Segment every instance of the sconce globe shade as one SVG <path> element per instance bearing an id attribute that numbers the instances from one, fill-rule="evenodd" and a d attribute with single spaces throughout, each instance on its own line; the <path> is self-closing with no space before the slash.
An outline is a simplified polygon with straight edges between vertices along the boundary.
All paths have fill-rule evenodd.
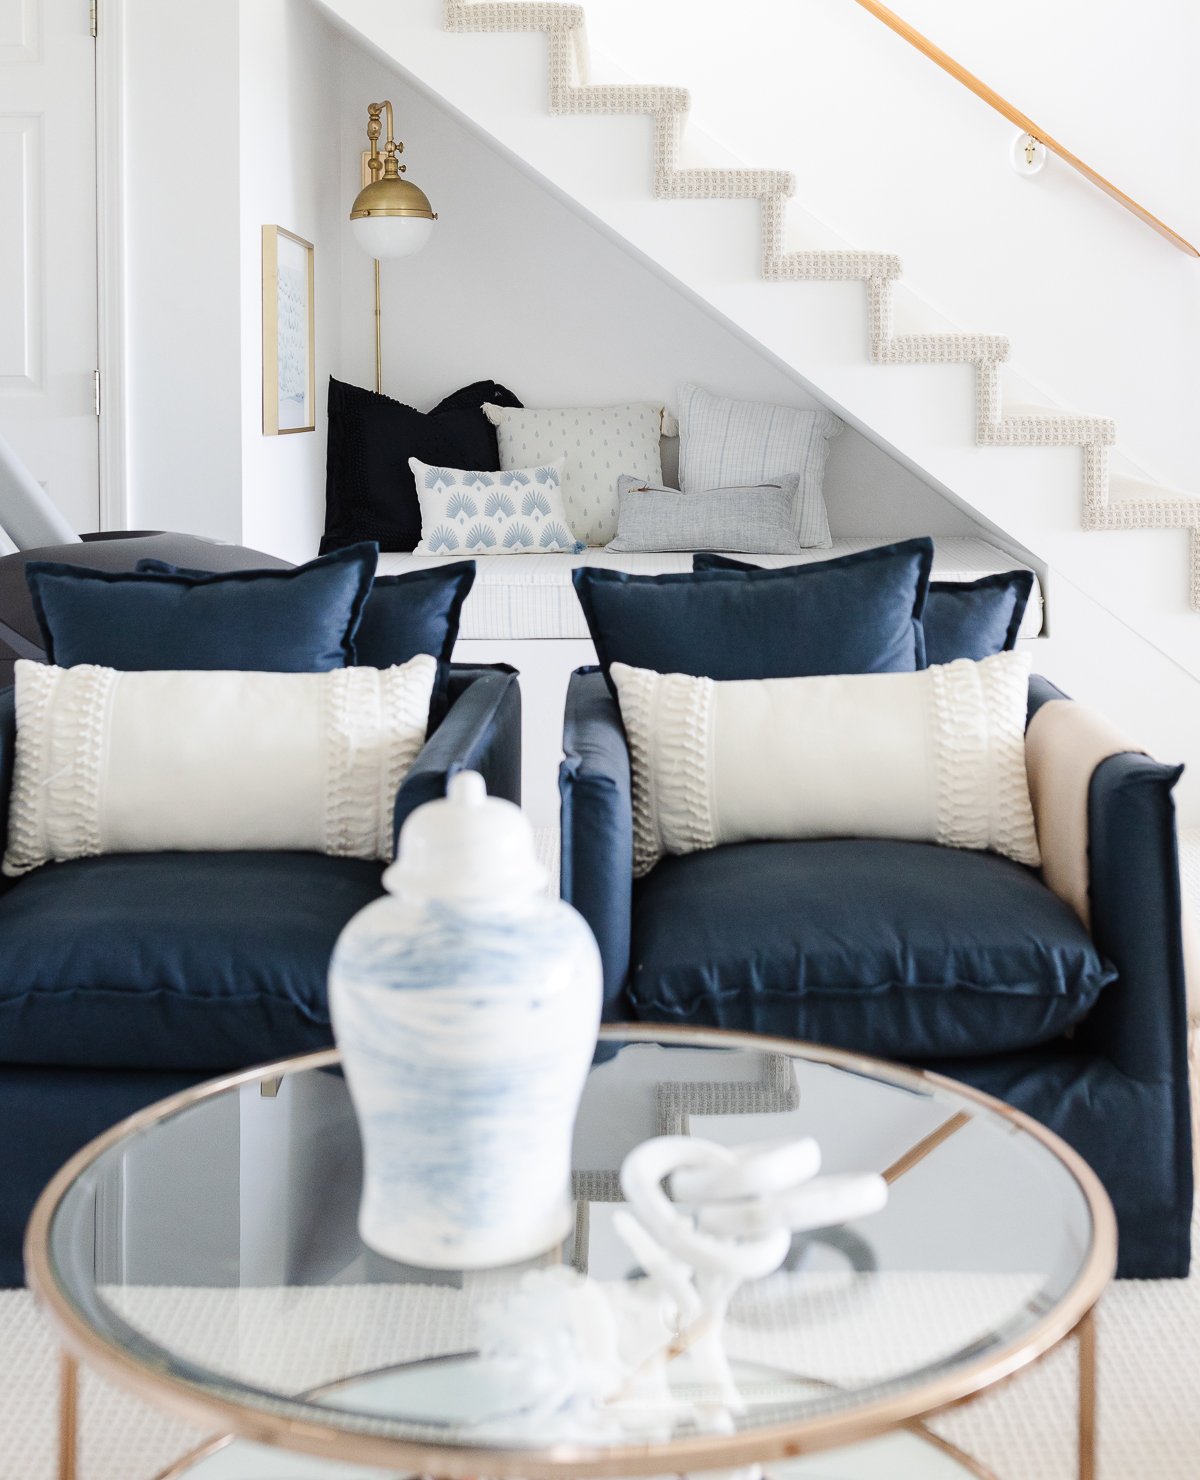
<path id="1" fill-rule="evenodd" d="M 379 259 L 388 259 L 404 257 L 414 254 L 424 247 L 432 234 L 434 222 L 430 218 L 373 216 L 354 219 L 351 223 L 353 234 L 360 247 L 370 256 Z"/>
<path id="2" fill-rule="evenodd" d="M 429 240 L 436 217 L 425 194 L 413 182 L 392 176 L 372 182 L 363 188 L 355 200 L 351 214 L 351 226 L 358 244 L 372 257 L 383 259 L 409 256 L 421 249 Z"/>

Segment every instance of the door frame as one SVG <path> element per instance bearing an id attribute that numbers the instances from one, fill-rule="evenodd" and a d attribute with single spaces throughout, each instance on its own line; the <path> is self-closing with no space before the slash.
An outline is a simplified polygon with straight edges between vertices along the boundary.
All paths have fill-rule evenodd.
<path id="1" fill-rule="evenodd" d="M 125 367 L 124 110 L 124 0 L 97 0 L 95 49 L 97 297 L 97 367 L 99 376 L 98 441 L 100 528 L 108 531 L 129 528 Z"/>

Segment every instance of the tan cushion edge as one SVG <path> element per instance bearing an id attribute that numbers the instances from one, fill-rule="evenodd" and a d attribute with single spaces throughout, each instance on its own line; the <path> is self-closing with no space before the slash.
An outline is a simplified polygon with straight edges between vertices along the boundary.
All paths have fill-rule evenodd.
<path id="1" fill-rule="evenodd" d="M 1049 888 L 1071 906 L 1084 924 L 1090 927 L 1088 856 L 1088 791 L 1092 775 L 1099 763 L 1115 754 L 1142 751 L 1109 721 L 1083 705 L 1071 700 L 1051 700 L 1041 705 L 1026 731 L 1026 764 L 1042 859 L 1042 877 Z"/>

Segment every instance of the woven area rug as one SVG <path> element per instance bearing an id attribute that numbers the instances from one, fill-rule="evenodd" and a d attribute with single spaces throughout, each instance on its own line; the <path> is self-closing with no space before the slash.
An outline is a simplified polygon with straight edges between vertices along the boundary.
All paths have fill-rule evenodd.
<path id="1" fill-rule="evenodd" d="M 1101 1480 L 1193 1480 L 1200 1469 L 1200 1278 L 1181 1282 L 1124 1282 L 1110 1289 L 1099 1308 Z M 1072 1480 L 1075 1473 L 1076 1362 L 1073 1347 L 1065 1347 L 1000 1389 L 936 1421 L 937 1429 L 990 1467 L 1001 1480 Z M 55 1469 L 57 1361 L 53 1338 L 26 1291 L 0 1293 L 0 1480 L 53 1480 Z M 203 1437 L 85 1372 L 81 1385 L 81 1480 L 149 1480 Z"/>
<path id="2" fill-rule="evenodd" d="M 1123 1282 L 1110 1288 L 1098 1308 L 1099 1370 L 1100 1480 L 1194 1480 L 1200 1473 L 1200 1275 L 1181 1282 Z M 1006 1480 L 1074 1480 L 1076 1459 L 1076 1357 L 1069 1344 L 996 1391 L 939 1419 L 935 1427 Z M 53 1338 L 27 1291 L 0 1292 L 0 1480 L 54 1480 L 57 1425 L 57 1356 Z M 206 1436 L 179 1424 L 86 1372 L 81 1383 L 81 1480 L 148 1480 Z M 1200 835 L 1191 835 L 1185 848 L 1184 872 L 1189 894 L 1200 916 Z M 539 851 L 548 863 L 554 857 L 554 834 L 539 836 Z M 1200 1250 L 1199 1219 L 1193 1241 Z"/>

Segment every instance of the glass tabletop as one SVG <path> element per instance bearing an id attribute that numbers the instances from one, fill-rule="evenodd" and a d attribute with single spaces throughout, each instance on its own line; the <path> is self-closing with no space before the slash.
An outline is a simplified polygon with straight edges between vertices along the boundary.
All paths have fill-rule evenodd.
<path id="1" fill-rule="evenodd" d="M 607 1029 L 584 1092 L 573 1139 L 573 1229 L 563 1245 L 533 1263 L 478 1271 L 432 1271 L 398 1264 L 368 1250 L 356 1233 L 361 1161 L 359 1132 L 335 1052 L 208 1084 L 142 1114 L 86 1149 L 50 1186 L 30 1226 L 30 1276 L 71 1347 L 86 1360 L 195 1419 L 306 1452 L 464 1474 L 505 1475 L 654 1473 L 859 1439 L 980 1390 L 1060 1341 L 1090 1311 L 1116 1262 L 1112 1210 L 1093 1173 L 1063 1144 L 1022 1116 L 945 1080 L 814 1047 L 733 1034 L 649 1028 Z M 657 1438 L 631 1445 L 575 1416 L 533 1414 L 507 1379 L 477 1358 L 480 1331 L 530 1268 L 563 1265 L 594 1281 L 631 1281 L 641 1274 L 614 1226 L 622 1158 L 648 1136 L 686 1134 L 730 1145 L 812 1135 L 821 1145 L 823 1172 L 881 1171 L 890 1185 L 885 1209 L 858 1222 L 796 1236 L 782 1269 L 739 1290 L 729 1309 L 723 1341 L 743 1401 L 725 1438 L 705 1431 L 686 1357 L 670 1366 L 674 1407 Z"/>

